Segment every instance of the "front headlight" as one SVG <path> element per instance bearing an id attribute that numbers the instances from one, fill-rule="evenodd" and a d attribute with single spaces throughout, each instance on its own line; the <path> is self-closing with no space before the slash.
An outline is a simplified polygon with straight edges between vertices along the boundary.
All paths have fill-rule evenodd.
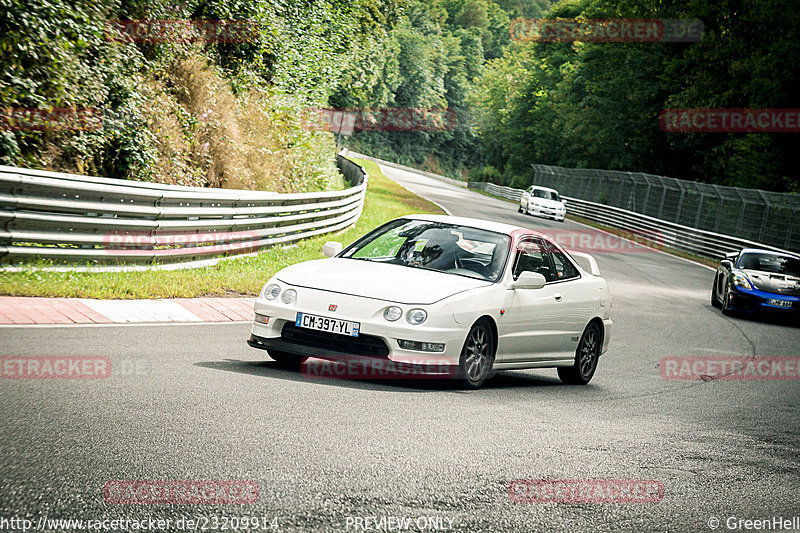
<path id="1" fill-rule="evenodd" d="M 741 287 L 747 289 L 753 289 L 753 285 L 745 275 L 737 273 L 733 273 L 733 282 L 735 286 Z"/>
<path id="2" fill-rule="evenodd" d="M 296 291 L 293 289 L 289 289 L 285 291 L 281 294 L 281 299 L 284 303 L 289 304 L 293 303 L 296 299 L 297 295 Z"/>
<path id="3" fill-rule="evenodd" d="M 280 292 L 280 286 L 276 284 L 270 284 L 265 287 L 263 291 L 263 295 L 265 299 L 270 300 L 275 300 L 279 296 Z"/>
<path id="4" fill-rule="evenodd" d="M 427 313 L 422 309 L 411 309 L 406 316 L 407 322 L 413 325 L 418 325 L 423 323 L 427 318 Z"/>
<path id="5" fill-rule="evenodd" d="M 399 319 L 402 315 L 402 309 L 396 306 L 390 306 L 385 310 L 383 314 L 384 318 L 388 321 L 392 321 L 393 322 Z"/>

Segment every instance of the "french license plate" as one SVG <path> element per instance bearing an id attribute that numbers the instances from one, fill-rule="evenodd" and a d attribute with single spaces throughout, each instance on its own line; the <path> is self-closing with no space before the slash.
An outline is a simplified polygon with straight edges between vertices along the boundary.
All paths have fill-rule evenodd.
<path id="1" fill-rule="evenodd" d="M 787 308 L 791 308 L 792 306 L 792 302 L 790 301 L 775 299 L 768 299 L 768 304 L 770 305 L 782 307 Z"/>
<path id="2" fill-rule="evenodd" d="M 303 313 L 297 313 L 296 320 L 296 326 L 311 329 L 339 334 L 343 335 L 356 337 L 359 335 L 360 323 L 333 318 L 325 317 Z"/>

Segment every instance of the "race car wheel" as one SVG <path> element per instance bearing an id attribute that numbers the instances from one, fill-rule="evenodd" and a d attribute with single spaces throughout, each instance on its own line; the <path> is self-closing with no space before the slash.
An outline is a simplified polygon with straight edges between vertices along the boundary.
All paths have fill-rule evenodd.
<path id="1" fill-rule="evenodd" d="M 717 296 L 717 290 L 718 286 L 719 276 L 717 275 L 714 280 L 711 293 L 711 304 L 713 307 L 720 308 L 722 305 Z"/>
<path id="2" fill-rule="evenodd" d="M 459 364 L 460 376 L 464 385 L 469 388 L 474 389 L 480 388 L 491 373 L 495 355 L 493 330 L 486 320 L 480 320 L 473 325 L 468 334 L 462 351 Z"/>
<path id="3" fill-rule="evenodd" d="M 733 312 L 730 305 L 730 289 L 726 287 L 724 293 L 723 301 L 721 305 L 722 313 L 726 315 L 731 315 Z"/>
<path id="4" fill-rule="evenodd" d="M 559 367 L 557 371 L 560 379 L 568 384 L 585 385 L 589 383 L 593 376 L 596 370 L 602 344 L 602 340 L 599 328 L 596 323 L 590 323 L 584 331 L 576 351 L 575 364 L 570 367 Z"/>

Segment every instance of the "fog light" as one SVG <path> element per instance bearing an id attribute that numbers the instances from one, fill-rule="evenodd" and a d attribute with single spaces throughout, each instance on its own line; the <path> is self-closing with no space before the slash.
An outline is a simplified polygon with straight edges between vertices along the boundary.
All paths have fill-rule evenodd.
<path id="1" fill-rule="evenodd" d="M 267 325 L 269 322 L 269 316 L 263 315 L 256 313 L 255 316 L 255 322 Z"/>
<path id="2" fill-rule="evenodd" d="M 398 343 L 401 348 L 407 350 L 430 352 L 443 352 L 445 349 L 445 344 L 413 341 L 398 339 Z"/>

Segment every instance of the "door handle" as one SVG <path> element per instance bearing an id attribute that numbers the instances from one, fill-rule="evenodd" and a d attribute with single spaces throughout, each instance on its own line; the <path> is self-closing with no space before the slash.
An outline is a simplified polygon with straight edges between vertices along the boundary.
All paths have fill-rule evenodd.
<path id="1" fill-rule="evenodd" d="M 554 295 L 555 300 L 557 301 L 561 301 L 562 299 L 562 295 L 559 293 L 558 293 Z"/>

